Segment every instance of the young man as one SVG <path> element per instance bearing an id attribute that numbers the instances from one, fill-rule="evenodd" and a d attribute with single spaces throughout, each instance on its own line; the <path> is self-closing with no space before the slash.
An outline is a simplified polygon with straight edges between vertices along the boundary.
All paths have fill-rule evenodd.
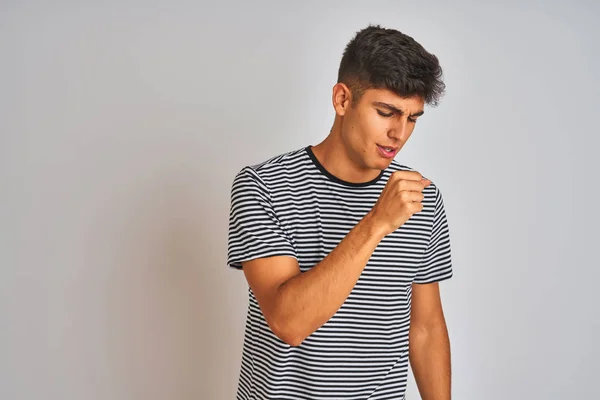
<path id="1" fill-rule="evenodd" d="M 418 172 L 393 160 L 413 132 L 417 119 L 423 114 L 424 104 L 436 105 L 445 89 L 438 59 L 407 35 L 395 30 L 370 26 L 358 32 L 345 48 L 332 98 L 336 116 L 330 133 L 321 143 L 281 154 L 261 163 L 243 168 L 233 180 L 229 226 L 228 266 L 243 270 L 249 285 L 249 303 L 237 399 L 404 399 L 409 360 L 423 400 L 450 400 L 450 347 L 437 283 L 452 276 L 449 232 L 440 189 Z"/>

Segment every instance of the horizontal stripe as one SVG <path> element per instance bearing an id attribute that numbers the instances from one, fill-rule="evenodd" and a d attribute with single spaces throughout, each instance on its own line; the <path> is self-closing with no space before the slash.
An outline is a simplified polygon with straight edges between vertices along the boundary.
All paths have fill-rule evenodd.
<path id="1" fill-rule="evenodd" d="M 423 211 L 415 214 L 399 228 L 381 241 L 370 258 L 353 290 L 337 312 L 322 326 L 296 347 L 286 344 L 270 330 L 252 290 L 248 289 L 249 302 L 237 394 L 238 400 L 275 399 L 403 399 L 405 391 L 408 367 L 408 341 L 412 284 L 435 282 L 452 277 L 450 237 L 442 196 L 438 187 L 433 183 L 424 189 Z M 347 234 L 373 208 L 393 171 L 414 171 L 395 161 L 376 179 L 366 184 L 349 184 L 326 173 L 308 147 L 275 156 L 259 164 L 243 167 L 234 178 L 231 189 L 227 262 L 231 268 L 241 269 L 243 261 L 279 255 L 295 258 L 303 273 L 315 266 L 334 249 Z"/>

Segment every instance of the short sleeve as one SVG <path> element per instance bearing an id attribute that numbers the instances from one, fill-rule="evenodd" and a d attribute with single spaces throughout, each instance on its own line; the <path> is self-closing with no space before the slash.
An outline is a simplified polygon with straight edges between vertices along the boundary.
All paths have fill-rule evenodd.
<path id="1" fill-rule="evenodd" d="M 228 266 L 237 269 L 242 269 L 242 262 L 258 258 L 274 256 L 289 256 L 297 259 L 297 255 L 291 239 L 282 226 L 274 210 L 271 195 L 265 183 L 253 168 L 245 167 L 235 176 L 231 189 L 228 241 Z"/>
<path id="2" fill-rule="evenodd" d="M 420 262 L 419 269 L 413 283 L 426 284 L 441 281 L 452 277 L 453 273 L 451 255 L 450 236 L 448 224 L 445 212 L 442 194 L 437 186 L 436 187 L 433 220 L 431 235 L 426 249 Z"/>

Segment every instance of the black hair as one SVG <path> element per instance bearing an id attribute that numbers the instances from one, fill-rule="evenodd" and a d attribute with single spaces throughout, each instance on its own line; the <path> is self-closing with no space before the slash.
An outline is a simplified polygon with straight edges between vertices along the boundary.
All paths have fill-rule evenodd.
<path id="1" fill-rule="evenodd" d="M 382 28 L 378 25 L 371 25 L 357 32 L 345 48 L 341 61 L 338 73 L 338 82 L 342 82 L 350 88 L 354 100 L 353 105 L 357 104 L 364 91 L 370 88 L 387 89 L 404 98 L 421 97 L 425 103 L 431 106 L 437 106 L 445 91 L 445 85 L 442 79 L 442 71 L 437 57 L 427 51 L 411 37 L 395 29 Z"/>

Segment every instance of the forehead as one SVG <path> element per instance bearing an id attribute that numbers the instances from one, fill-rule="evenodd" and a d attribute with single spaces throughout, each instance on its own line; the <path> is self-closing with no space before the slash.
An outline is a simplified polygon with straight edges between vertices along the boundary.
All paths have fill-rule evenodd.
<path id="1" fill-rule="evenodd" d="M 373 102 L 387 103 L 410 113 L 416 112 L 423 110 L 424 102 L 423 97 L 415 97 L 409 98 L 401 97 L 395 93 L 387 89 L 374 89 L 373 88 L 365 90 L 359 102 L 360 106 L 371 107 Z"/>

